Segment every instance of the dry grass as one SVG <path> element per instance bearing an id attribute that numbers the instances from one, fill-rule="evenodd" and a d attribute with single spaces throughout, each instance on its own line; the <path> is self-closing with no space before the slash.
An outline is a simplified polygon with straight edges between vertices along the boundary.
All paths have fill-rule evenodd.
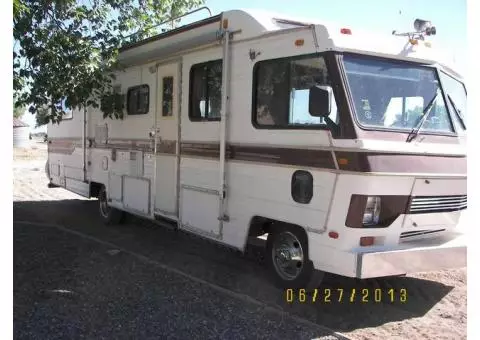
<path id="1" fill-rule="evenodd" d="M 13 161 L 20 160 L 38 160 L 47 158 L 47 145 L 44 143 L 34 143 L 29 147 L 25 148 L 21 148 L 13 147 Z"/>

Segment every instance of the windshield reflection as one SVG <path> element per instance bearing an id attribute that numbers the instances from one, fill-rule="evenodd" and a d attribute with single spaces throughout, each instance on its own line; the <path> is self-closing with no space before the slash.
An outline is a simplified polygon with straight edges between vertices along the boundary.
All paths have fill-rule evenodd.
<path id="1" fill-rule="evenodd" d="M 438 80 L 434 69 L 390 61 L 350 55 L 344 55 L 344 63 L 348 81 L 355 106 L 355 115 L 361 126 L 376 129 L 389 129 L 402 130 L 410 132 L 417 127 L 429 102 L 439 93 L 422 126 L 422 131 L 428 131 L 438 133 L 450 133 L 454 131 L 445 104 L 444 98 L 441 94 Z"/>

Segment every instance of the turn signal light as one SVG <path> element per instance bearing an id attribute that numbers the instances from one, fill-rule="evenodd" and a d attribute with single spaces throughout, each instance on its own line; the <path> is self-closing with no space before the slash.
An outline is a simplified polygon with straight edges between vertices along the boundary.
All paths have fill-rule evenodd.
<path id="1" fill-rule="evenodd" d="M 409 42 L 413 45 L 418 45 L 418 40 L 414 39 L 410 39 Z"/>
<path id="2" fill-rule="evenodd" d="M 375 237 L 361 237 L 360 240 L 360 246 L 370 246 L 374 245 Z"/>
<path id="3" fill-rule="evenodd" d="M 339 235 L 337 232 L 331 231 L 331 233 L 330 231 L 328 235 L 330 238 L 337 239 L 338 239 Z"/>
<path id="4" fill-rule="evenodd" d="M 298 39 L 295 41 L 295 45 L 297 46 L 301 46 L 304 45 L 304 39 Z"/>

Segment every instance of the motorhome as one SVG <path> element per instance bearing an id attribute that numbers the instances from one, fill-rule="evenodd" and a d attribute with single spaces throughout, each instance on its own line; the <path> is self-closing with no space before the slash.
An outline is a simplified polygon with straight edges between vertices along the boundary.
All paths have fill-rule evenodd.
<path id="1" fill-rule="evenodd" d="M 466 247 L 464 230 L 458 228 L 461 214 L 467 207 L 466 138 L 466 90 L 464 82 L 451 63 L 432 44 L 429 37 L 436 31 L 428 21 L 416 21 L 414 33 L 363 32 L 353 27 L 292 18 L 259 11 L 229 10 L 120 48 L 119 61 L 124 68 L 117 73 L 113 88 L 125 98 L 124 119 L 103 118 L 101 110 L 92 108 L 73 110 L 71 117 L 48 127 L 48 159 L 46 170 L 51 186 L 59 186 L 83 196 L 98 198 L 100 217 L 107 223 L 120 223 L 123 215 L 128 213 L 149 219 L 173 221 L 178 228 L 243 251 L 251 237 L 266 237 L 266 259 L 274 281 L 283 288 L 317 287 L 325 272 L 355 278 L 367 278 L 402 275 L 415 272 L 466 266 Z"/>

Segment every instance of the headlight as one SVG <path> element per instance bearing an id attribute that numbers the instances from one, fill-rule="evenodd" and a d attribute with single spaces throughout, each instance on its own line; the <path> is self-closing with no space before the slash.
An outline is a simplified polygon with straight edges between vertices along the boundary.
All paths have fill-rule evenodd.
<path id="1" fill-rule="evenodd" d="M 380 197 L 373 196 L 369 196 L 367 199 L 366 207 L 364 212 L 363 219 L 363 225 L 374 225 L 378 224 L 380 215 L 380 211 L 381 207 L 380 206 L 381 202 Z"/>

